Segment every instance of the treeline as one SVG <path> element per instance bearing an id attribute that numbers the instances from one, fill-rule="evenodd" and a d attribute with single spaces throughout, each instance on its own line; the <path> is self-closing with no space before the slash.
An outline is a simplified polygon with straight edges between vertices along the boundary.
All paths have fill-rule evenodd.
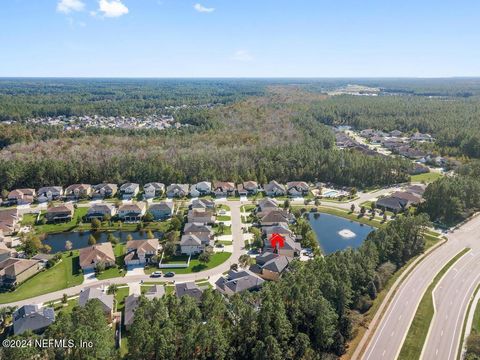
<path id="1" fill-rule="evenodd" d="M 388 131 L 397 129 L 405 132 L 418 131 L 431 134 L 437 139 L 436 143 L 440 151 L 446 154 L 455 155 L 463 154 L 472 157 L 480 157 L 480 130 L 478 126 L 478 121 L 480 117 L 480 101 L 477 96 L 470 99 L 456 98 L 442 99 L 413 96 L 391 96 L 371 97 L 349 96 L 336 96 L 323 101 L 317 102 L 311 106 L 311 111 L 314 117 L 323 123 L 330 125 L 351 125 L 358 129 L 373 128 Z"/>
<path id="2" fill-rule="evenodd" d="M 423 196 L 426 201 L 419 206 L 419 211 L 427 213 L 432 221 L 449 226 L 457 223 L 467 218 L 480 209 L 480 182 L 479 178 L 459 175 L 459 176 L 441 178 L 434 182 L 429 184 Z"/>
<path id="3" fill-rule="evenodd" d="M 169 106 L 216 104 L 225 104 L 234 102 L 249 96 L 257 96 L 263 94 L 265 85 L 259 81 L 237 80 L 233 81 L 223 80 L 159 79 L 0 79 L 0 120 L 20 120 L 35 117 L 85 115 L 101 115 L 108 116 L 131 115 L 139 115 L 152 113 Z"/>
<path id="4" fill-rule="evenodd" d="M 307 262 L 292 262 L 290 270 L 277 282 L 269 282 L 257 293 L 240 293 L 227 300 L 216 291 L 206 290 L 200 303 L 187 296 L 179 299 L 171 295 L 150 302 L 143 298 L 135 313 L 134 321 L 127 335 L 129 347 L 128 360 L 173 359 L 259 359 L 281 360 L 318 359 L 334 359 L 344 353 L 348 342 L 355 334 L 364 314 L 395 271 L 410 259 L 423 251 L 425 242 L 423 234 L 428 223 L 426 216 L 401 216 L 369 235 L 362 246 L 356 250 L 349 249 Z M 74 350 L 50 349 L 44 354 L 45 358 L 80 359 L 85 358 L 112 359 L 113 344 L 106 339 L 102 315 L 91 305 L 88 312 L 75 308 L 71 315 L 60 315 L 56 322 L 47 332 L 47 337 L 77 338 L 84 335 L 84 340 L 94 341 L 94 348 L 81 354 Z M 9 359 L 16 359 L 15 350 L 8 350 Z M 30 353 L 21 360 L 30 358 Z M 87 319 L 97 319 L 93 323 Z"/>
<path id="5" fill-rule="evenodd" d="M 205 179 L 212 180 L 234 181 L 255 180 L 263 184 L 273 179 L 283 182 L 296 180 L 333 182 L 340 185 L 363 187 L 389 184 L 407 181 L 410 163 L 404 160 L 378 156 L 366 156 L 358 152 L 342 151 L 334 149 L 334 137 L 330 130 L 312 119 L 305 118 L 293 122 L 293 126 L 278 134 L 271 132 L 264 135 L 255 130 L 229 128 L 224 124 L 223 128 L 199 132 L 180 132 L 161 134 L 157 136 L 115 136 L 101 135 L 54 139 L 45 141 L 11 145 L 0 152 L 0 189 L 5 190 L 21 187 L 38 187 L 48 185 L 67 185 L 80 182 L 93 184 L 108 181 L 119 183 L 130 181 L 142 183 L 153 181 L 161 181 L 165 183 L 194 183 Z"/>

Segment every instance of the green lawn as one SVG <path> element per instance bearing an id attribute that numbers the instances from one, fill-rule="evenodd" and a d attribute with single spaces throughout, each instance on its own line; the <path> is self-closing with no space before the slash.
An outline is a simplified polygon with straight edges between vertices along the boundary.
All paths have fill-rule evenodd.
<path id="1" fill-rule="evenodd" d="M 424 182 L 429 183 L 434 181 L 443 176 L 439 173 L 435 172 L 430 172 L 428 173 L 420 174 L 411 176 L 410 179 L 411 182 Z"/>
<path id="2" fill-rule="evenodd" d="M 244 212 L 249 212 L 255 209 L 256 207 L 256 205 L 244 205 L 241 207 L 241 211 Z"/>
<path id="3" fill-rule="evenodd" d="M 478 302 L 476 307 L 475 310 L 472 325 L 471 333 L 476 335 L 480 334 L 480 302 Z"/>
<path id="4" fill-rule="evenodd" d="M 187 274 L 206 270 L 211 269 L 218 266 L 226 261 L 230 258 L 231 254 L 230 252 L 219 252 L 211 255 L 210 263 L 205 264 L 201 264 L 198 259 L 198 256 L 192 256 L 190 263 L 188 268 L 181 268 L 161 269 L 165 272 L 172 271 L 178 274 Z M 167 263 L 175 263 L 184 263 L 188 258 L 188 256 L 177 256 Z M 159 269 L 152 267 L 145 270 L 145 273 L 149 274 Z"/>
<path id="5" fill-rule="evenodd" d="M 423 296 L 418 307 L 414 318 L 411 324 L 398 358 L 400 360 L 419 359 L 421 354 L 432 319 L 434 314 L 434 310 L 432 292 L 442 277 L 456 261 L 460 259 L 464 254 L 470 250 L 469 248 L 465 248 L 449 261 L 437 274 Z"/>
<path id="6" fill-rule="evenodd" d="M 114 252 L 116 259 L 116 263 L 117 267 L 112 267 L 107 269 L 97 276 L 97 279 L 102 280 L 117 277 L 121 277 L 125 276 L 126 271 L 124 269 L 124 255 L 125 257 L 124 250 L 125 244 L 118 244 L 114 246 Z"/>
<path id="7" fill-rule="evenodd" d="M 216 207 L 219 211 L 220 210 L 230 211 L 230 207 L 229 206 L 224 204 L 219 204 L 221 205 L 217 205 Z"/>
<path id="8" fill-rule="evenodd" d="M 220 229 L 218 225 L 219 224 L 215 224 L 213 228 L 214 232 L 214 235 L 218 236 L 221 235 L 232 235 L 231 226 L 224 226 L 224 228 L 223 233 L 220 233 Z"/>
<path id="9" fill-rule="evenodd" d="M 71 221 L 63 223 L 54 224 L 36 225 L 35 228 L 38 233 L 55 233 L 59 232 L 70 231 L 76 228 L 78 224 L 77 221 L 80 217 L 80 219 L 87 214 L 88 208 L 86 207 L 80 207 L 75 209 L 74 215 Z M 41 220 L 44 216 L 44 214 L 41 214 Z"/>
<path id="10" fill-rule="evenodd" d="M 78 299 L 72 299 L 67 301 L 67 304 L 60 303 L 56 303 L 54 306 L 54 310 L 58 313 L 58 312 L 67 313 L 65 314 L 71 313 L 73 309 L 78 303 Z"/>
<path id="11" fill-rule="evenodd" d="M 222 222 L 231 221 L 231 217 L 230 216 L 220 215 L 221 216 L 217 216 L 216 219 L 218 221 Z"/>
<path id="12" fill-rule="evenodd" d="M 24 214 L 22 219 L 21 224 L 23 226 L 34 226 L 37 218 L 37 214 L 33 214 L 29 213 L 28 214 Z"/>
<path id="13" fill-rule="evenodd" d="M 83 275 L 80 271 L 79 262 L 78 251 L 73 251 L 73 257 L 69 257 L 69 252 L 63 255 L 61 261 L 51 268 L 39 273 L 18 286 L 15 291 L 0 293 L 0 303 L 5 303 L 17 301 L 41 295 L 74 286 L 79 285 L 83 282 Z"/>
<path id="14" fill-rule="evenodd" d="M 125 305 L 124 301 L 125 299 L 129 294 L 129 288 L 127 285 L 126 287 L 118 288 L 115 294 L 115 299 L 116 307 L 117 311 L 121 311 L 123 310 Z"/>

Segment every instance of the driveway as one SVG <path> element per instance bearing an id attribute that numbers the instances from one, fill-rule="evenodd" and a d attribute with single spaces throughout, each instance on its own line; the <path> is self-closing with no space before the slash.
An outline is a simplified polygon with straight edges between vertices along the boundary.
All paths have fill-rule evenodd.
<path id="1" fill-rule="evenodd" d="M 99 281 L 98 280 L 95 275 L 95 271 L 93 270 L 86 270 L 84 273 L 84 280 L 83 284 L 87 284 L 97 282 L 95 281 Z"/>
<path id="2" fill-rule="evenodd" d="M 135 275 L 144 275 L 144 265 L 130 265 L 128 266 L 127 267 L 127 271 L 126 276 Z"/>

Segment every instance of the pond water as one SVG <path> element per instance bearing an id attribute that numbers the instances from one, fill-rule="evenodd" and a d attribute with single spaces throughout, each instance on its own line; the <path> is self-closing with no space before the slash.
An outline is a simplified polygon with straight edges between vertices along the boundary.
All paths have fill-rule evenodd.
<path id="1" fill-rule="evenodd" d="M 92 234 L 96 239 L 98 243 L 106 242 L 109 234 L 112 234 L 119 239 L 120 242 L 126 242 L 127 236 L 130 234 L 134 240 L 143 239 L 147 239 L 146 231 L 140 232 L 141 231 L 129 232 L 123 231 L 101 232 L 94 232 L 86 231 L 84 232 L 68 232 L 52 234 L 48 234 L 43 241 L 43 245 L 49 245 L 52 249 L 51 253 L 55 253 L 61 251 L 65 251 L 65 245 L 67 240 L 72 241 L 72 249 L 79 249 L 89 246 L 88 241 L 90 235 Z M 161 238 L 163 234 L 160 232 L 152 232 L 156 238 Z"/>
<path id="2" fill-rule="evenodd" d="M 373 227 L 355 222 L 341 217 L 323 213 L 309 213 L 308 218 L 312 228 L 316 234 L 318 240 L 323 253 L 327 255 L 337 251 L 345 249 L 348 247 L 356 248 L 360 246 L 370 232 L 374 230 Z"/>

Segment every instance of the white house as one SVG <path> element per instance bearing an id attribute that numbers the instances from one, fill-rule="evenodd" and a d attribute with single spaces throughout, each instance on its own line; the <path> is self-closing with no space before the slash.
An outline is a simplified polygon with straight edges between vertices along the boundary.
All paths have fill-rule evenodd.
<path id="1" fill-rule="evenodd" d="M 144 198 L 147 199 L 151 199 L 162 195 L 165 191 L 165 185 L 162 183 L 155 182 L 151 182 L 144 185 L 143 189 L 144 191 Z"/>
<path id="2" fill-rule="evenodd" d="M 122 197 L 122 199 L 126 200 L 130 200 L 134 198 L 138 195 L 140 189 L 139 184 L 133 183 L 124 183 L 120 188 L 120 193 Z"/>
<path id="3" fill-rule="evenodd" d="M 190 189 L 190 196 L 195 197 L 210 194 L 212 189 L 212 185 L 211 182 L 203 181 L 198 183 L 191 186 Z"/>

